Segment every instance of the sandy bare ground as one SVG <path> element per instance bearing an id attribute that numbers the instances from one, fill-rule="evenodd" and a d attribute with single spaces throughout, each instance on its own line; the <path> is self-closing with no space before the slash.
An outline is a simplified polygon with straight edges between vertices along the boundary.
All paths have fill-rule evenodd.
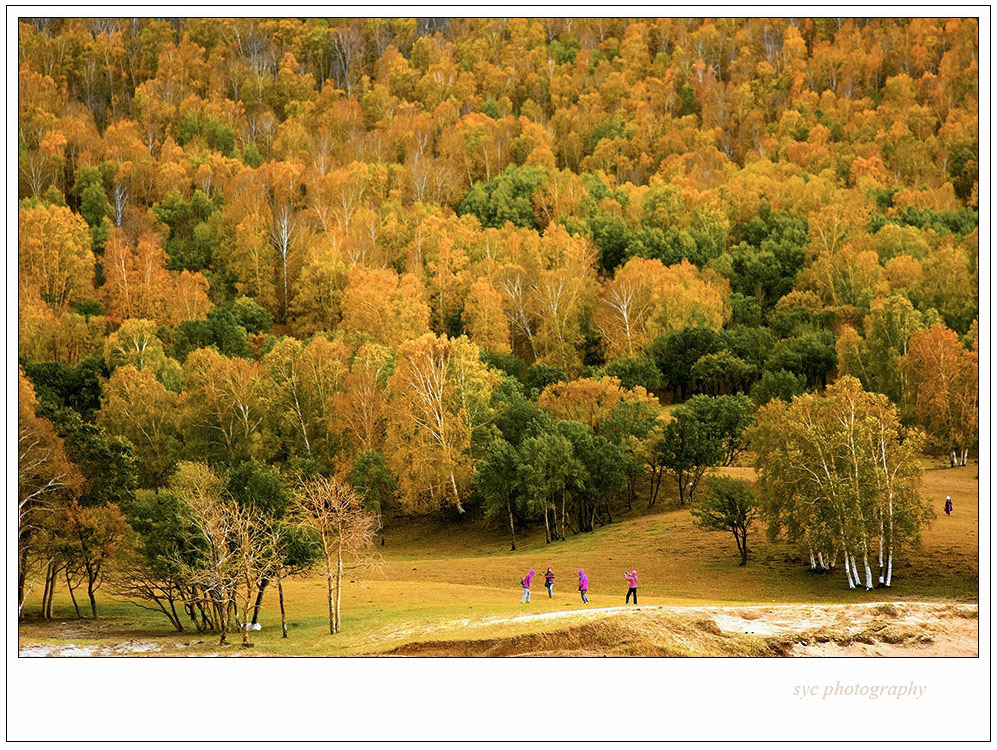
<path id="1" fill-rule="evenodd" d="M 976 656 L 978 652 L 978 606 L 969 604 L 923 602 L 828 605 L 786 605 L 718 607 L 615 607 L 578 611 L 455 620 L 430 626 L 416 623 L 379 635 L 380 639 L 407 641 L 393 648 L 374 651 L 396 655 L 574 655 L 801 656 Z M 492 635 L 493 630 L 522 630 L 518 635 Z"/>
<path id="2" fill-rule="evenodd" d="M 615 656 L 976 656 L 978 652 L 978 607 L 974 604 L 937 602 L 814 605 L 609 607 L 504 616 L 486 616 L 435 621 L 413 621 L 370 630 L 359 643 L 360 651 L 371 655 L 452 656 Z M 221 655 L 184 641 L 131 639 L 115 642 L 85 643 L 87 632 L 71 621 L 55 627 L 57 638 L 42 642 L 21 641 L 19 656 L 80 656 Z M 229 651 L 227 655 L 265 655 L 260 652 Z"/>
<path id="3" fill-rule="evenodd" d="M 140 655 L 158 652 L 163 648 L 161 644 L 153 642 L 132 641 L 123 642 L 112 647 L 87 645 L 81 647 L 74 644 L 30 644 L 22 645 L 19 650 L 19 656 L 58 656 L 62 657 L 73 656 L 119 656 Z M 185 644 L 175 644 L 180 648 Z"/>

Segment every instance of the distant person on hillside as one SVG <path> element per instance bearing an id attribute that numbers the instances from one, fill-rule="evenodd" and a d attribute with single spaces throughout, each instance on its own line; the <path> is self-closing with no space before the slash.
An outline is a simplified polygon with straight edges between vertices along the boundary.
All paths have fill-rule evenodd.
<path id="1" fill-rule="evenodd" d="M 552 598 L 552 594 L 554 581 L 555 576 L 551 568 L 548 568 L 544 575 L 545 581 L 545 585 L 548 592 L 549 598 Z"/>
<path id="2" fill-rule="evenodd" d="M 578 589 L 580 592 L 583 603 L 589 603 L 587 596 L 587 591 L 589 587 L 589 583 L 587 575 L 581 569 L 578 571 L 579 575 L 579 580 Z"/>
<path id="3" fill-rule="evenodd" d="M 944 510 L 947 516 L 951 515 L 953 507 L 952 501 L 950 496 L 946 496 L 946 499 L 944 505 Z"/>
<path id="4" fill-rule="evenodd" d="M 634 604 L 637 605 L 637 574 L 635 570 L 629 572 L 625 572 L 625 578 L 628 582 L 629 587 L 625 603 L 629 603 L 631 595 L 633 596 Z"/>
<path id="5" fill-rule="evenodd" d="M 523 588 L 523 596 L 520 603 L 530 603 L 530 588 L 535 571 L 531 569 L 521 581 L 521 584 Z"/>

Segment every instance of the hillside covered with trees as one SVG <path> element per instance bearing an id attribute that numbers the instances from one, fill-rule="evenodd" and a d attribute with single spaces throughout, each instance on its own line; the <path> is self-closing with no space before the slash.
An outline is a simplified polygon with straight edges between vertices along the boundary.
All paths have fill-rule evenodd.
<path id="1" fill-rule="evenodd" d="M 965 465 L 978 434 L 978 31 L 975 19 L 366 19 L 31 19 L 18 26 L 20 587 L 61 585 L 94 594 L 104 580 L 173 618 L 224 631 L 230 601 L 242 623 L 268 583 L 326 556 L 331 614 L 337 549 L 363 555 L 385 509 L 437 517 L 481 507 L 510 534 L 541 523 L 549 542 L 590 530 L 662 495 L 693 503 L 709 468 L 756 461 L 762 515 L 818 569 L 843 564 L 849 585 L 873 587 L 873 567 L 889 586 L 893 551 L 915 542 L 928 512 L 915 487 L 922 449 Z M 816 446 L 833 482 L 808 477 Z M 821 507 L 797 507 L 801 491 L 827 500 Z M 108 570 L 128 570 L 126 586 Z"/>

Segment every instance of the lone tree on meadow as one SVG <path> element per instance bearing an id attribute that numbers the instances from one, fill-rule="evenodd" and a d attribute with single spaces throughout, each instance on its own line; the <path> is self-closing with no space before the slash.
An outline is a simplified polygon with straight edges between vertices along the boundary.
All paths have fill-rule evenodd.
<path id="1" fill-rule="evenodd" d="M 325 564 L 327 587 L 330 635 L 340 632 L 341 599 L 344 555 L 350 555 L 357 563 L 369 559 L 379 526 L 376 515 L 364 509 L 362 498 L 347 484 L 334 478 L 320 478 L 305 484 L 297 495 L 295 503 L 295 513 L 301 525 L 315 532 L 319 537 Z"/>
<path id="2" fill-rule="evenodd" d="M 747 482 L 729 477 L 715 476 L 705 478 L 706 492 L 691 510 L 696 526 L 710 531 L 729 532 L 733 534 L 741 560 L 740 566 L 746 565 L 748 556 L 747 535 L 750 528 L 757 515 L 757 504 L 753 489 Z"/>

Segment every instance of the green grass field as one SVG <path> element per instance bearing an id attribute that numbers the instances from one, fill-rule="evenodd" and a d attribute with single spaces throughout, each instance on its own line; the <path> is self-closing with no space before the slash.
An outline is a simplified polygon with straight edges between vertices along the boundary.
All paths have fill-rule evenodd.
<path id="1" fill-rule="evenodd" d="M 762 527 L 755 527 L 749 565 L 739 568 L 732 537 L 695 529 L 688 510 L 676 507 L 668 494 L 652 513 L 636 509 L 613 524 L 548 545 L 544 543 L 543 528 L 535 526 L 517 539 L 517 551 L 510 552 L 506 529 L 497 523 L 491 529 L 478 521 L 436 523 L 423 519 L 391 519 L 376 567 L 348 571 L 344 583 L 342 633 L 329 635 L 323 577 L 316 575 L 287 581 L 284 588 L 291 637 L 281 639 L 276 590 L 267 591 L 261 616 L 262 631 L 252 633 L 253 653 L 280 655 L 349 655 L 384 651 L 409 642 L 466 638 L 473 622 L 473 638 L 514 636 L 542 631 L 572 618 L 558 614 L 585 610 L 576 590 L 577 570 L 584 567 L 591 581 L 589 610 L 622 606 L 626 591 L 623 570 L 638 569 L 641 605 L 690 606 L 949 601 L 976 603 L 978 596 L 978 466 L 945 469 L 932 462 L 925 473 L 923 488 L 937 514 L 924 536 L 922 547 L 901 557 L 891 590 L 848 591 L 843 572 L 816 576 L 781 543 L 767 543 Z M 25 621 L 20 625 L 21 653 L 105 654 L 126 653 L 187 654 L 219 652 L 217 635 L 173 631 L 163 616 L 99 594 L 100 620 L 77 620 L 64 588 L 56 594 L 54 621 L 37 620 L 40 590 L 37 585 L 25 606 Z M 519 578 L 531 568 L 537 571 L 531 604 L 520 604 Z M 548 600 L 541 573 L 549 566 L 556 572 L 555 597 Z M 947 518 L 940 508 L 946 494 L 952 495 L 956 512 Z M 235 633 L 226 652 L 243 653 Z M 728 471 L 750 479 L 751 469 L 735 468 Z M 553 616 L 508 621 L 525 613 Z"/>

